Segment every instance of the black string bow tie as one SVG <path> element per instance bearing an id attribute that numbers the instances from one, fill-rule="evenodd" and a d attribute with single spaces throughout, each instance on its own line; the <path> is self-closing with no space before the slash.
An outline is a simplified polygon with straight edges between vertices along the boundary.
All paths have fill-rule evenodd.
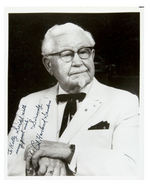
<path id="1" fill-rule="evenodd" d="M 68 121 L 71 121 L 72 117 L 73 117 L 77 110 L 77 107 L 76 100 L 79 100 L 79 102 L 83 101 L 84 97 L 85 99 L 86 94 L 84 93 L 78 93 L 74 94 L 63 94 L 57 95 L 56 99 L 57 101 L 57 103 L 62 102 L 67 102 L 66 106 L 64 110 L 64 113 L 62 121 L 61 128 L 59 133 L 59 137 L 60 137 L 66 128 L 67 126 Z"/>
<path id="2" fill-rule="evenodd" d="M 57 95 L 57 103 L 62 102 L 66 102 L 76 100 L 83 101 L 84 97 L 85 99 L 86 93 L 77 93 L 75 94 L 63 94 Z"/>

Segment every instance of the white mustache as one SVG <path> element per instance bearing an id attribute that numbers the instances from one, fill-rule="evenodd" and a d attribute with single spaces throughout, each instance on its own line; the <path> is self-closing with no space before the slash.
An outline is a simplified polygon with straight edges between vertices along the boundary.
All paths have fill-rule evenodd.
<path id="1" fill-rule="evenodd" d="M 85 69 L 74 69 L 70 71 L 69 74 L 70 75 L 79 74 L 80 73 L 87 72 L 89 70 Z"/>

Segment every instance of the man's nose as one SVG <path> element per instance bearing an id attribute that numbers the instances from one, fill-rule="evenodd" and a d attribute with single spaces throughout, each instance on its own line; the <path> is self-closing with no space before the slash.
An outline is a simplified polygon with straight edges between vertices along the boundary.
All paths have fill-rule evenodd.
<path id="1" fill-rule="evenodd" d="M 77 67 L 82 65 L 82 63 L 83 63 L 81 58 L 79 56 L 77 52 L 76 54 L 75 52 L 74 57 L 72 61 L 72 65 L 74 66 L 78 66 Z"/>

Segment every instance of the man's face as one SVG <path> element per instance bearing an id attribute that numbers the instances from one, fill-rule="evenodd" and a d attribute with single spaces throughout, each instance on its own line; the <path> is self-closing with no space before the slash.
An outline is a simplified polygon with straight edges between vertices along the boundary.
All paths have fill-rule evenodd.
<path id="1" fill-rule="evenodd" d="M 94 57 L 94 50 L 92 50 L 92 52 L 88 59 L 81 59 L 77 53 L 74 54 L 74 56 L 70 62 L 67 62 L 63 61 L 61 57 L 56 55 L 57 56 L 52 56 L 51 65 L 51 69 L 53 73 L 53 74 L 58 81 L 61 87 L 66 91 L 72 93 L 78 92 L 89 83 L 92 81 L 94 74 L 94 61 L 93 63 Z M 60 52 L 66 50 L 71 50 L 75 52 L 76 52 L 81 48 L 88 47 L 92 46 L 91 45 L 89 40 L 84 33 L 80 31 L 76 32 L 64 34 L 56 37 L 55 40 L 57 44 L 56 52 Z"/>

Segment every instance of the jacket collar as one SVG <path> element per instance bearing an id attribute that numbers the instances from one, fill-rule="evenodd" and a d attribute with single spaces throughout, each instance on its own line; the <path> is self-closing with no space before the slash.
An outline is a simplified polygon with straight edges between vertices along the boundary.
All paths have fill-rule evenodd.
<path id="1" fill-rule="evenodd" d="M 85 89 L 85 91 L 88 91 L 86 98 L 88 98 L 92 100 L 94 100 L 98 99 L 102 102 L 104 101 L 106 96 L 107 96 L 108 92 L 107 90 L 107 86 L 100 83 L 100 81 L 99 83 L 95 77 L 90 85 L 89 83 L 89 85 L 88 89 Z M 44 94 L 45 99 L 46 98 L 51 98 L 56 99 L 56 95 L 58 94 L 59 86 L 58 82 L 56 85 L 46 90 L 48 91 Z"/>

